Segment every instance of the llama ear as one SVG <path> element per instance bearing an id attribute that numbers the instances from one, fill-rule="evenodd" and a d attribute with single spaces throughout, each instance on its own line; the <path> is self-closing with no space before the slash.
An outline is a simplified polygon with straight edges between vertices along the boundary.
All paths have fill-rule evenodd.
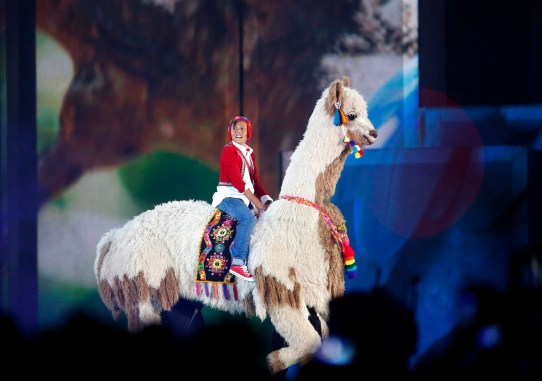
<path id="1" fill-rule="evenodd" d="M 337 102 L 344 103 L 344 93 L 343 88 L 344 84 L 343 80 L 336 80 L 331 83 L 329 87 L 329 91 L 326 100 L 326 110 L 329 116 L 333 116 L 337 108 L 336 106 Z"/>
<path id="2" fill-rule="evenodd" d="M 342 82 L 345 87 L 349 87 L 350 89 L 351 85 L 350 82 L 350 78 L 347 76 L 343 76 L 342 78 Z"/>

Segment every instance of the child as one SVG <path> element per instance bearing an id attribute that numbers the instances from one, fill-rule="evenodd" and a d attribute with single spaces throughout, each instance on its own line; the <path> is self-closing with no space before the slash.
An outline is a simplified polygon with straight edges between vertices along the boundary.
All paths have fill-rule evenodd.
<path id="1" fill-rule="evenodd" d="M 256 221 L 255 216 L 266 210 L 273 200 L 267 193 L 260 182 L 253 149 L 248 144 L 252 135 L 252 124 L 245 116 L 237 116 L 231 120 L 228 126 L 228 131 L 230 142 L 224 146 L 220 158 L 219 183 L 212 199 L 212 205 L 235 218 L 238 222 L 236 234 L 232 251 L 232 264 L 229 271 L 235 275 L 247 281 L 255 281 L 247 268 L 247 263 L 249 252 L 250 237 Z M 257 209 L 255 214 L 250 210 L 251 206 Z"/>

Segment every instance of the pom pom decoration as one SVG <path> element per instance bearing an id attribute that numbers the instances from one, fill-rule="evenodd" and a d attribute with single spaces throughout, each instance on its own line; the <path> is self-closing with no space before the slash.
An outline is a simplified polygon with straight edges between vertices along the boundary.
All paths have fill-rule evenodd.
<path id="1" fill-rule="evenodd" d="M 347 232 L 346 223 L 337 226 L 337 231 L 341 245 L 341 250 L 343 255 L 343 259 L 345 267 L 345 275 L 350 279 L 354 279 L 357 275 L 357 267 L 355 259 L 355 252 L 350 245 L 350 241 Z"/>
<path id="2" fill-rule="evenodd" d="M 354 257 L 355 253 L 351 246 L 350 246 L 348 242 L 347 244 L 343 245 L 342 252 L 343 250 L 343 256 L 345 267 L 345 272 L 348 278 L 348 279 L 352 279 L 356 277 L 357 275 L 357 267 L 356 262 Z"/>
<path id="3" fill-rule="evenodd" d="M 364 153 L 364 150 L 357 144 L 353 146 L 354 155 L 356 159 L 360 158 Z"/>

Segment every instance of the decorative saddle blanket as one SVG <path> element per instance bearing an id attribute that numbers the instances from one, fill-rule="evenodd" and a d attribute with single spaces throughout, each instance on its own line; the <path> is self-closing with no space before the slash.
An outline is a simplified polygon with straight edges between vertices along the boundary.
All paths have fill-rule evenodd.
<path id="1" fill-rule="evenodd" d="M 196 291 L 198 295 L 205 293 L 208 297 L 210 294 L 210 286 L 213 295 L 218 298 L 219 294 L 218 285 L 223 284 L 222 293 L 225 298 L 229 300 L 228 284 L 233 286 L 234 297 L 236 300 L 236 277 L 229 272 L 232 260 L 231 249 L 232 249 L 236 232 L 237 222 L 234 218 L 226 213 L 216 209 L 214 214 L 209 221 L 203 233 L 200 247 L 200 251 L 196 273 Z M 204 283 L 202 288 L 200 283 Z"/>

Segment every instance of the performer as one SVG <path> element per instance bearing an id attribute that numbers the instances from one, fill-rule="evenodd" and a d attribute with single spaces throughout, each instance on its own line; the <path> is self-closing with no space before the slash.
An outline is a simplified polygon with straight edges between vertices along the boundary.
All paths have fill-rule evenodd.
<path id="1" fill-rule="evenodd" d="M 219 183 L 212 199 L 212 205 L 235 218 L 238 222 L 234 243 L 232 249 L 232 264 L 229 271 L 235 275 L 247 281 L 254 281 L 252 274 L 248 270 L 247 264 L 249 252 L 250 237 L 254 227 L 256 220 L 260 213 L 266 210 L 273 200 L 261 184 L 256 164 L 254 151 L 248 144 L 252 135 L 252 126 L 250 120 L 243 116 L 237 116 L 230 121 L 228 127 L 229 143 L 224 146 L 220 157 L 219 178 Z"/>

